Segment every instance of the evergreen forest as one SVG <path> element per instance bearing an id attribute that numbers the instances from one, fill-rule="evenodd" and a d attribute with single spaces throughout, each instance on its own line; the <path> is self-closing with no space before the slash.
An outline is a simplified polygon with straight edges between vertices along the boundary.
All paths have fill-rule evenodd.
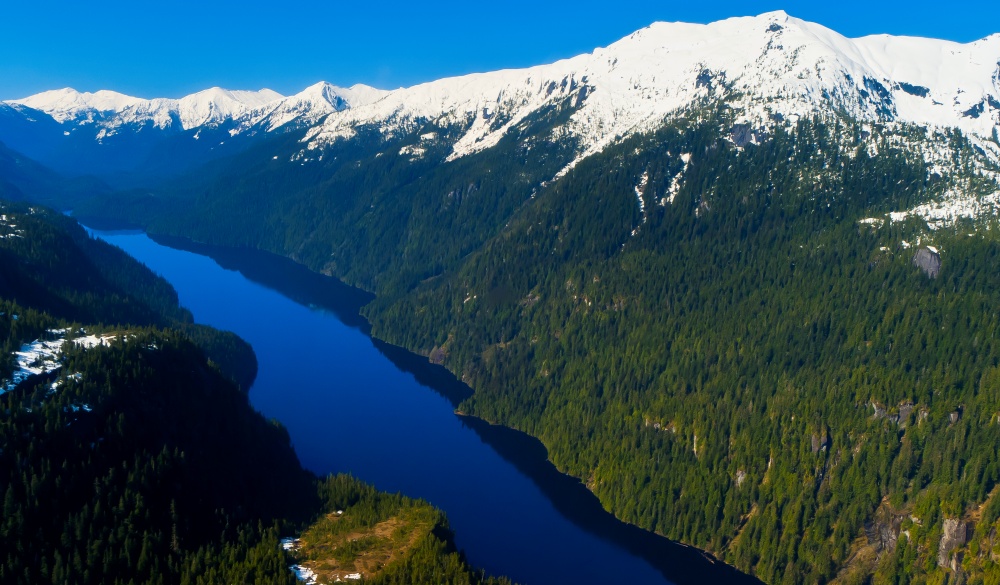
<path id="1" fill-rule="evenodd" d="M 523 121 L 491 150 L 448 162 L 432 149 L 417 159 L 403 154 L 423 129 L 396 140 L 373 135 L 333 144 L 319 160 L 294 166 L 268 160 L 278 141 L 202 170 L 159 191 L 122 193 L 80 212 L 212 244 L 258 248 L 279 253 L 378 295 L 364 310 L 376 336 L 441 362 L 476 391 L 460 410 L 540 437 L 557 467 L 583 480 L 614 515 L 674 539 L 695 545 L 768 582 L 943 582 L 960 573 L 969 582 L 998 582 L 1000 504 L 994 497 L 1000 476 L 1000 346 L 996 338 L 1000 292 L 996 219 L 961 220 L 936 230 L 917 217 L 893 222 L 887 214 L 941 198 L 954 189 L 981 197 L 995 190 L 973 146 L 961 133 L 867 126 L 841 117 L 778 124 L 759 140 L 740 141 L 725 106 L 693 109 L 654 132 L 633 136 L 576 165 L 557 181 L 551 180 L 573 157 L 573 145 L 544 138 L 574 110 L 568 102 Z M 921 149 L 938 149 L 954 173 L 933 172 Z M 913 263 L 921 249 L 942 261 L 933 275 Z"/>
<path id="2" fill-rule="evenodd" d="M 290 564 L 298 561 L 281 546 L 280 538 L 303 533 L 334 509 L 346 510 L 359 531 L 391 517 L 419 538 L 393 550 L 392 562 L 365 572 L 367 583 L 505 583 L 471 569 L 456 549 L 443 514 L 426 503 L 380 492 L 346 475 L 319 479 L 301 467 L 283 427 L 254 411 L 245 394 L 257 371 L 251 347 L 234 335 L 195 325 L 168 283 L 119 250 L 90 237 L 74 220 L 41 207 L 0 201 L 0 343 L 5 357 L 0 364 L 0 583 L 139 584 L 296 583 Z M 57 355 L 46 354 L 39 348 L 59 347 Z"/>

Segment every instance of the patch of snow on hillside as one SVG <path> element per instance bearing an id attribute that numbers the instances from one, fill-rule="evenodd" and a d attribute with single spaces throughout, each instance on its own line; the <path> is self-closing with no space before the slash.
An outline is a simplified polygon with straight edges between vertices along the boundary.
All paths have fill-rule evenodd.
<path id="1" fill-rule="evenodd" d="M 642 216 L 643 223 L 646 223 L 645 204 L 643 198 L 649 177 L 648 172 L 644 172 L 640 179 L 640 181 L 638 185 L 634 187 L 635 193 L 638 203 L 640 213 Z M 634 231 L 632 235 L 636 235 Z"/>
<path id="2" fill-rule="evenodd" d="M 16 368 L 10 380 L 0 387 L 0 394 L 8 392 L 30 376 L 51 372 L 61 367 L 59 360 L 60 351 L 64 342 L 63 338 L 52 341 L 41 341 L 37 340 L 21 346 L 20 350 L 14 352 L 16 359 Z"/>
<path id="3" fill-rule="evenodd" d="M 12 223 L 14 218 L 5 214 L 0 214 L 0 239 L 23 238 L 23 229 L 18 228 L 17 224 Z"/>
<path id="4" fill-rule="evenodd" d="M 295 575 L 297 580 L 307 583 L 309 585 L 315 585 L 317 582 L 317 575 L 313 570 L 301 565 L 293 565 L 289 568 Z"/>
<path id="5" fill-rule="evenodd" d="M 402 147 L 399 151 L 399 155 L 404 156 L 409 156 L 412 158 L 417 158 L 421 157 L 426 153 L 426 149 L 422 147 L 412 145 L 408 145 Z"/>
<path id="6" fill-rule="evenodd" d="M 16 359 L 16 368 L 10 380 L 4 381 L 0 386 L 0 394 L 10 391 L 30 376 L 49 373 L 60 368 L 62 364 L 60 363 L 62 350 L 67 340 L 65 339 L 66 329 L 49 329 L 48 334 L 61 337 L 53 340 L 37 340 L 21 346 L 20 350 L 14 352 Z M 117 337 L 113 335 L 97 336 L 92 334 L 70 339 L 69 341 L 86 349 L 102 345 L 107 346 Z M 79 374 L 73 374 L 70 378 L 79 380 Z M 58 386 L 58 382 L 52 386 L 53 390 Z M 11 317 L 16 320 L 17 315 Z"/>
<path id="7" fill-rule="evenodd" d="M 917 216 L 924 220 L 930 229 L 934 230 L 953 225 L 959 219 L 974 219 L 986 216 L 1000 216 L 1000 191 L 996 192 L 979 198 L 962 194 L 952 193 L 940 201 L 934 201 L 919 205 L 905 212 L 894 212 L 890 214 L 892 221 L 896 222 L 901 221 L 909 216 Z"/>
<path id="8" fill-rule="evenodd" d="M 88 349 L 98 346 L 110 346 L 111 342 L 118 337 L 115 335 L 107 335 L 98 337 L 98 336 L 92 334 L 86 336 L 74 338 L 72 342 L 87 349 Z"/>
<path id="9" fill-rule="evenodd" d="M 681 153 L 681 159 L 683 162 L 683 168 L 672 178 L 671 183 L 668 188 L 666 196 L 660 200 L 660 205 L 673 204 L 674 201 L 680 189 L 682 180 L 689 167 L 691 159 L 691 153 Z"/>

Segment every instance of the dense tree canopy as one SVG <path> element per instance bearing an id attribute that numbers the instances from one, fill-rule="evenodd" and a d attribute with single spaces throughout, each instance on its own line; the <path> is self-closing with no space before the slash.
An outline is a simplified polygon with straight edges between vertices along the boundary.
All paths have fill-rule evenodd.
<path id="1" fill-rule="evenodd" d="M 997 187 L 980 174 L 975 149 L 964 137 L 905 127 L 869 127 L 841 119 L 780 124 L 759 140 L 735 145 L 726 107 L 691 111 L 654 133 L 632 137 L 580 163 L 553 182 L 574 156 L 573 145 L 550 139 L 556 121 L 573 112 L 568 104 L 525 121 L 496 146 L 473 156 L 442 162 L 446 153 L 404 154 L 420 133 L 386 143 L 377 135 L 335 144 L 317 161 L 293 165 L 265 162 L 258 152 L 229 163 L 230 173 L 208 168 L 180 189 L 117 198 L 116 218 L 218 244 L 250 246 L 279 253 L 379 294 L 365 310 L 377 336 L 440 360 L 477 391 L 462 410 L 540 436 L 557 466 L 581 478 L 620 518 L 710 550 L 768 581 L 810 582 L 857 574 L 891 579 L 941 579 L 959 556 L 972 579 L 988 578 L 994 566 L 992 509 L 998 475 L 997 366 L 998 245 L 995 219 L 931 230 L 919 219 L 891 222 L 886 214 L 940 198 L 949 190 L 984 196 Z M 977 524 L 959 548 L 937 559 L 946 519 Z M 920 242 L 941 248 L 941 273 L 932 279 L 911 263 Z M 927 158 L 946 155 L 950 173 L 931 172 Z"/>

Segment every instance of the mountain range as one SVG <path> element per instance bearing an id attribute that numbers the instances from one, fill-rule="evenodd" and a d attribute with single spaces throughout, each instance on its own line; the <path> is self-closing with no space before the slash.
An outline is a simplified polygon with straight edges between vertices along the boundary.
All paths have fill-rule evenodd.
<path id="1" fill-rule="evenodd" d="M 712 95 L 727 95 L 736 122 L 761 130 L 784 120 L 839 112 L 870 123 L 909 123 L 936 128 L 955 128 L 980 139 L 978 144 L 997 158 L 1000 152 L 992 139 L 1000 120 L 1000 33 L 969 44 L 920 38 L 877 35 L 850 40 L 824 27 L 775 12 L 754 17 L 736 18 L 710 24 L 656 23 L 602 49 L 549 65 L 450 78 L 388 92 L 362 85 L 344 89 L 322 81 L 289 98 L 270 90 L 236 91 L 213 88 L 177 99 L 141 99 L 105 90 L 84 94 L 68 88 L 4 102 L 3 115 L 35 125 L 36 134 L 55 130 L 68 139 L 79 133 L 98 143 L 109 143 L 121 135 L 141 132 L 186 133 L 191 140 L 200 140 L 199 130 L 225 128 L 230 137 L 311 127 L 303 145 L 306 152 L 353 134 L 359 126 L 376 125 L 384 134 L 398 134 L 424 123 L 466 126 L 449 153 L 452 159 L 493 146 L 514 124 L 540 109 L 573 95 L 580 106 L 562 132 L 579 141 L 579 157 L 595 153 L 621 138 L 658 127 L 666 117 L 680 113 Z M 5 121 L 1 141 L 47 163 L 48 155 L 36 147 L 23 146 L 12 123 Z"/>

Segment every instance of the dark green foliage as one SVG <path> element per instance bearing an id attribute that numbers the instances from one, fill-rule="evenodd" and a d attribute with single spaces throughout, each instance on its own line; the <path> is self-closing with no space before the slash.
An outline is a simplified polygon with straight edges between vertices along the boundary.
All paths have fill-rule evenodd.
<path id="1" fill-rule="evenodd" d="M 945 250 L 942 273 L 932 281 L 911 264 L 913 250 L 901 244 L 928 235 L 921 221 L 864 225 L 858 222 L 938 198 L 949 184 L 927 168 L 919 154 L 899 146 L 930 140 L 921 130 L 902 128 L 893 136 L 849 122 L 809 122 L 775 131 L 760 144 L 737 148 L 725 138 L 733 126 L 724 112 L 699 111 L 651 135 L 635 136 L 583 162 L 562 179 L 545 185 L 573 154 L 546 140 L 541 128 L 511 134 L 492 150 L 446 163 L 436 150 L 413 162 L 398 154 L 402 146 L 418 144 L 419 131 L 387 145 L 368 137 L 324 151 L 322 162 L 242 161 L 250 179 L 203 183 L 180 199 L 189 213 L 160 193 L 155 213 L 127 215 L 152 228 L 211 242 L 273 250 L 380 294 L 365 310 L 378 337 L 442 360 L 477 391 L 460 409 L 541 437 L 558 467 L 585 480 L 613 513 L 628 521 L 704 548 L 768 581 L 810 582 L 830 580 L 849 559 L 853 544 L 880 510 L 902 510 L 919 518 L 912 547 L 898 552 L 902 561 L 879 564 L 879 576 L 905 579 L 937 572 L 935 552 L 943 518 L 960 516 L 984 500 L 1000 479 L 998 408 L 1000 346 L 995 342 L 1000 301 L 1000 246 L 991 233 L 963 225 L 933 233 L 934 243 Z M 948 136 L 961 188 L 974 191 L 986 185 L 973 171 L 968 143 L 957 133 Z M 548 123 L 570 110 L 563 109 L 533 122 Z"/>
<path id="2" fill-rule="evenodd" d="M 0 583 L 135 584 L 296 583 L 286 554 L 279 545 L 279 536 L 294 532 L 334 503 L 341 506 L 345 497 L 361 510 L 369 505 L 377 513 L 412 502 L 403 497 L 384 495 L 351 479 L 345 489 L 335 480 L 321 482 L 300 467 L 284 428 L 253 410 L 245 394 L 224 371 L 246 371 L 249 347 L 236 336 L 190 323 L 190 315 L 177 307 L 174 289 L 119 250 L 90 239 L 71 219 L 40 209 L 4 203 L 0 228 L 17 235 L 0 239 L 4 280 L 0 285 L 0 379 L 9 378 L 14 366 L 13 352 L 32 340 L 82 336 L 81 327 L 66 320 L 100 319 L 120 323 L 114 327 L 88 324 L 85 330 L 117 336 L 108 344 L 88 348 L 66 340 L 57 370 L 29 377 L 0 395 Z M 409 573 L 456 583 L 498 582 L 476 579 L 455 550 L 441 513 L 429 507 L 442 531 L 419 548 L 389 582 L 404 582 Z M 179 330 L 121 324 L 128 318 L 177 325 Z"/>
<path id="3" fill-rule="evenodd" d="M 67 344 L 61 369 L 47 376 L 34 376 L 0 398 L 0 484 L 4 508 L 0 547 L 4 552 L 0 580 L 13 583 L 86 583 L 175 582 L 188 572 L 200 572 L 198 559 L 229 551 L 236 555 L 257 554 L 257 572 L 284 565 L 276 543 L 270 554 L 252 552 L 265 531 L 254 528 L 260 523 L 306 520 L 317 506 L 310 475 L 299 467 L 286 433 L 252 410 L 245 395 L 207 363 L 202 352 L 187 340 L 168 331 L 133 329 L 120 341 L 86 350 Z M 14 328 L 2 327 L 0 335 L 9 340 Z M 7 304 L 8 313 L 25 314 L 22 309 Z"/>
<path id="4" fill-rule="evenodd" d="M 104 242 L 90 237 L 75 220 L 41 207 L 0 201 L 0 212 L 8 218 L 1 230 L 9 231 L 11 235 L 0 240 L 0 297 L 12 300 L 26 307 L 42 310 L 56 317 L 76 322 L 111 325 L 125 324 L 179 327 L 186 332 L 221 368 L 247 390 L 256 376 L 257 362 L 250 346 L 233 334 L 195 325 L 189 311 L 178 306 L 177 294 L 166 280 L 156 275 L 121 250 Z"/>
<path id="5" fill-rule="evenodd" d="M 377 129 L 362 128 L 354 139 L 337 143 L 320 153 L 306 151 L 307 160 L 288 162 L 302 150 L 301 135 L 273 138 L 239 157 L 211 165 L 164 190 L 131 192 L 97 200 L 76 210 L 81 217 L 95 217 L 142 225 L 152 233 L 178 234 L 205 243 L 261 249 L 288 256 L 318 271 L 329 272 L 370 290 L 404 290 L 447 269 L 499 231 L 510 216 L 534 195 L 543 181 L 548 181 L 574 157 L 570 145 L 549 142 L 545 136 L 575 110 L 569 99 L 522 122 L 496 146 L 476 156 L 444 163 L 463 126 L 444 128 L 429 124 L 401 138 L 386 140 Z M 421 156 L 408 155 L 405 147 L 424 149 Z M 423 141 L 420 134 L 437 133 L 436 140 Z"/>
<path id="6" fill-rule="evenodd" d="M 446 278 L 424 284 L 403 298 L 383 297 L 367 308 L 377 336 L 425 352 L 444 347 L 448 365 L 477 390 L 461 409 L 542 437 L 556 465 L 586 480 L 606 505 L 621 518 L 710 550 L 767 581 L 824 581 L 834 576 L 884 496 L 908 506 L 927 498 L 939 498 L 952 518 L 985 497 L 1000 478 L 997 451 L 1000 427 L 993 423 L 1000 387 L 983 378 L 1000 363 L 1000 344 L 996 343 L 1000 245 L 986 238 L 939 232 L 935 242 L 947 250 L 943 275 L 932 281 L 911 265 L 912 252 L 899 244 L 915 235 L 911 226 L 868 227 L 857 220 L 912 205 L 935 193 L 922 164 L 884 144 L 875 159 L 859 147 L 849 156 L 829 140 L 852 131 L 801 125 L 794 134 L 779 132 L 761 146 L 738 150 L 716 139 L 711 127 L 638 138 L 583 164 L 521 213 L 510 227 Z M 681 167 L 680 153 L 694 153 L 674 203 L 657 205 Z M 648 176 L 644 222 L 633 189 L 643 172 Z M 909 403 L 915 406 L 898 423 L 888 419 Z M 941 522 L 931 504 L 924 524 Z M 961 418 L 953 425 L 948 414 L 960 410 Z M 873 418 L 875 403 L 888 415 Z M 929 534 L 922 546 L 937 548 Z M 921 571 L 907 565 L 902 576 Z"/>

